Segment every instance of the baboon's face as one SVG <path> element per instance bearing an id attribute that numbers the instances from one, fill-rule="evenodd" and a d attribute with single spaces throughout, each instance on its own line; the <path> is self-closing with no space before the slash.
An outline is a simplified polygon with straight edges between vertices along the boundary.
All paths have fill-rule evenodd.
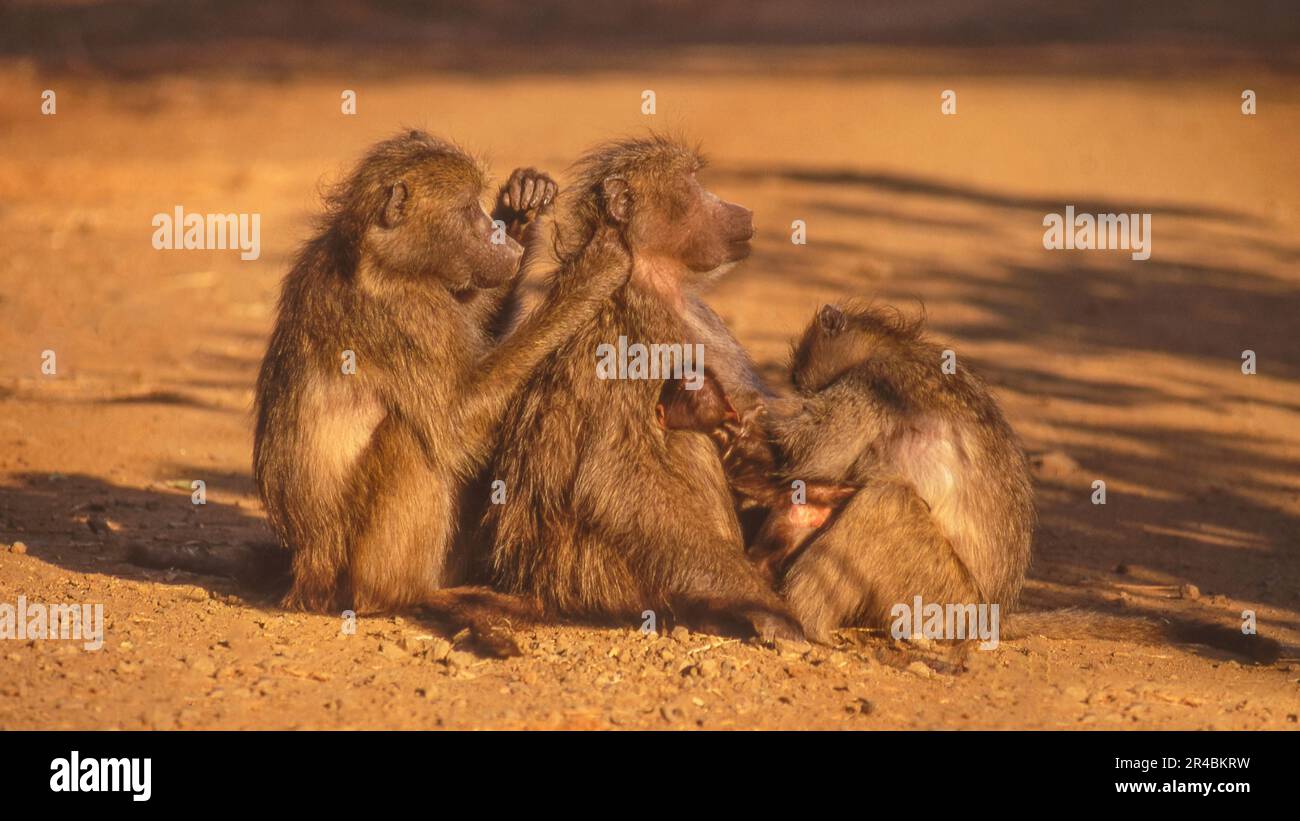
<path id="1" fill-rule="evenodd" d="M 436 278 L 452 290 L 495 287 L 507 281 L 517 270 L 523 248 L 495 226 L 482 204 L 483 186 L 477 171 L 462 158 L 451 156 L 428 161 L 404 173 L 388 187 L 387 198 L 371 235 L 372 247 L 387 268 L 413 278 Z"/>
<path id="2" fill-rule="evenodd" d="M 752 212 L 740 205 L 723 200 L 705 188 L 693 172 L 675 172 L 645 184 L 632 183 L 634 204 L 629 237 L 633 253 L 652 258 L 669 258 L 679 261 L 690 272 L 703 274 L 744 259 L 750 254 L 750 241 L 754 234 Z"/>

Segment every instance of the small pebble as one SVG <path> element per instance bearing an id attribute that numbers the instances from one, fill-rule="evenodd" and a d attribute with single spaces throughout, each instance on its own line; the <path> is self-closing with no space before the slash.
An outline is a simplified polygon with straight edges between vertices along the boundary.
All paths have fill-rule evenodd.
<path id="1" fill-rule="evenodd" d="M 463 669 L 468 667 L 476 661 L 476 657 L 471 653 L 463 651 L 453 650 L 447 656 L 447 663 L 451 666 Z"/>
<path id="2" fill-rule="evenodd" d="M 434 661 L 444 661 L 452 651 L 452 646 L 450 642 L 440 637 L 434 637 L 429 643 L 429 649 L 428 654 L 430 659 Z"/>
<path id="3" fill-rule="evenodd" d="M 907 671 L 922 678 L 930 679 L 933 675 L 933 670 L 921 661 L 914 661 L 907 666 Z"/>
<path id="4" fill-rule="evenodd" d="M 216 665 L 211 659 L 204 657 L 199 657 L 189 661 L 190 668 L 197 673 L 207 676 L 213 675 L 216 670 Z"/>

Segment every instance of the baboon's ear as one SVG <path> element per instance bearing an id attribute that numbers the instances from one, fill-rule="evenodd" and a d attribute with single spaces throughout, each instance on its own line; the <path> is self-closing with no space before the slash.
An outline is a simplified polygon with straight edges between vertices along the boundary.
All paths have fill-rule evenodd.
<path id="1" fill-rule="evenodd" d="M 829 335 L 836 335 L 846 327 L 846 318 L 843 312 L 837 307 L 833 305 L 827 304 L 820 309 L 817 315 L 817 319 L 822 329 Z"/>
<path id="2" fill-rule="evenodd" d="M 381 214 L 381 225 L 385 228 L 390 229 L 396 227 L 403 219 L 405 215 L 404 210 L 408 195 L 408 189 L 404 182 L 399 181 L 390 187 L 387 200 Z"/>
<path id="3" fill-rule="evenodd" d="M 601 183 L 601 192 L 605 210 L 610 219 L 619 224 L 627 224 L 630 220 L 632 215 L 634 200 L 632 189 L 626 179 L 617 176 L 604 179 Z"/>

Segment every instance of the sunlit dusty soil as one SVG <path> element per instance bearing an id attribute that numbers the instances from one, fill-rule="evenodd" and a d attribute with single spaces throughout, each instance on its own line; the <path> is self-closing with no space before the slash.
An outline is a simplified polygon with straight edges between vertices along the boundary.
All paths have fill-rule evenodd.
<path id="1" fill-rule="evenodd" d="M 948 71 L 875 73 L 831 51 L 814 59 L 778 54 L 744 63 L 701 53 L 626 73 L 401 76 L 382 82 L 306 73 L 269 79 L 160 78 L 118 82 L 42 74 L 20 63 L 0 70 L 0 543 L 22 542 L 26 553 L 0 551 L 0 602 L 101 602 L 109 622 L 104 650 L 88 653 L 76 642 L 0 641 L 0 728 L 498 727 L 637 728 L 1296 728 L 1300 704 L 1300 510 L 1300 93 L 1294 77 L 1257 74 L 1171 81 L 1077 74 L 1019 77 Z M 362 619 L 354 636 L 341 635 L 338 618 L 289 613 L 224 579 L 136 569 L 120 561 L 131 542 L 228 546 L 270 538 L 250 481 L 251 390 L 283 272 L 309 229 L 320 183 L 336 178 L 367 144 L 405 125 L 427 127 L 485 155 L 500 178 L 522 163 L 561 172 L 586 147 L 603 137 L 655 127 L 703 141 L 713 189 L 754 209 L 760 234 L 752 258 L 716 288 L 712 301 L 771 379 L 779 381 L 787 343 L 823 301 L 854 295 L 926 310 L 933 332 L 992 382 L 1038 468 L 1041 525 L 1026 603 L 1201 617 L 1232 625 L 1253 609 L 1261 631 L 1289 643 L 1288 661 L 1253 667 L 1195 646 L 1145 647 L 1090 638 L 1006 642 L 954 676 L 871 636 L 805 652 L 695 634 L 643 637 L 636 627 L 523 629 L 524 658 L 478 660 L 416 616 Z M 1121 252 L 1044 251 L 1042 218 L 1069 205 L 1086 212 L 1151 212 L 1154 254 L 1145 262 Z M 262 257 L 242 262 L 235 251 L 153 251 L 151 217 L 180 204 L 188 211 L 261 213 Z M 58 90 L 58 114 L 38 114 L 43 88 Z M 1259 115 L 1240 114 L 1240 91 L 1258 91 Z M 358 116 L 339 113 L 343 88 L 358 91 Z M 940 115 L 940 92 L 957 91 L 958 115 Z M 208 505 L 190 504 L 190 480 L 206 481 Z M 640 114 L 642 90 L 657 92 L 657 114 Z M 792 221 L 806 221 L 808 244 L 790 243 Z M 57 376 L 40 373 L 44 350 L 57 352 Z M 1255 351 L 1259 373 L 1242 375 L 1242 351 Z M 1106 482 L 1106 505 L 1092 504 L 1094 481 Z"/>

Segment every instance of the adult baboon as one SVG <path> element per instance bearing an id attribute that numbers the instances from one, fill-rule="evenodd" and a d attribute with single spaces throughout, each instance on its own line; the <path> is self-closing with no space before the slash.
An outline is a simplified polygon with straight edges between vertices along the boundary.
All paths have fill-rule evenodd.
<path id="1" fill-rule="evenodd" d="M 283 285 L 276 324 L 257 382 L 254 475 L 272 526 L 292 557 L 292 585 L 284 603 L 301 609 L 371 612 L 444 602 L 435 592 L 465 582 L 469 559 L 455 548 L 458 492 L 484 465 L 508 401 L 541 360 L 590 321 L 600 304 L 628 277 L 626 264 L 574 265 L 575 275 L 555 285 L 537 310 L 499 344 L 495 336 L 506 324 L 526 255 L 519 244 L 531 219 L 555 197 L 555 185 L 547 176 L 528 170 L 516 172 L 501 190 L 491 217 L 482 207 L 485 173 L 465 152 L 445 141 L 414 131 L 377 144 L 328 198 L 318 233 L 305 244 Z"/>
<path id="2" fill-rule="evenodd" d="M 702 164 L 696 151 L 662 137 L 609 142 L 578 162 L 571 211 L 560 225 L 558 284 L 573 277 L 582 252 L 612 224 L 632 254 L 632 275 L 606 308 L 540 365 L 511 404 L 489 474 L 505 482 L 507 502 L 489 507 L 484 523 L 492 543 L 491 570 L 500 589 L 537 599 L 548 614 L 638 621 L 646 610 L 717 629 L 752 631 L 765 639 L 803 636 L 781 601 L 746 559 L 740 529 L 716 449 L 705 434 L 664 428 L 655 417 L 666 374 L 661 370 L 630 379 L 599 378 L 596 359 L 602 345 L 702 345 L 710 368 L 739 412 L 751 407 L 764 395 L 750 361 L 720 320 L 697 295 L 702 286 L 747 255 L 753 231 L 750 211 L 720 199 L 702 187 L 696 176 Z"/>

